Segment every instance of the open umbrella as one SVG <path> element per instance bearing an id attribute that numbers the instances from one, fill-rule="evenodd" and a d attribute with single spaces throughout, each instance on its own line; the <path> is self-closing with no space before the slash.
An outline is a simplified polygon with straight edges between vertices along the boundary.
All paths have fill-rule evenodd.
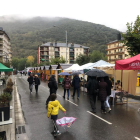
<path id="1" fill-rule="evenodd" d="M 100 77 L 104 77 L 108 76 L 104 71 L 96 69 L 91 69 L 93 70 L 90 70 L 85 74 L 89 76 Z"/>
<path id="2" fill-rule="evenodd" d="M 71 127 L 71 125 L 75 122 L 76 118 L 72 117 L 64 117 L 60 119 L 55 120 L 57 121 L 55 122 L 60 126 L 64 126 Z"/>
<path id="3" fill-rule="evenodd" d="M 57 75 L 70 75 L 70 74 L 66 72 L 62 72 Z"/>
<path id="4" fill-rule="evenodd" d="M 71 75 L 78 75 L 82 73 L 78 71 L 79 72 L 72 72 Z"/>

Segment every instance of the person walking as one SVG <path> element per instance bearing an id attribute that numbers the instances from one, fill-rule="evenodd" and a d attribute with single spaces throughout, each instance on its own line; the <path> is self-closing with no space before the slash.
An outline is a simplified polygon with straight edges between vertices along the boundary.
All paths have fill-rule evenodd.
<path id="1" fill-rule="evenodd" d="M 63 97 L 65 100 L 65 95 L 67 90 L 67 96 L 68 94 L 67 98 L 69 101 L 69 91 L 71 83 L 71 81 L 68 77 L 68 76 L 67 74 L 64 80 L 63 79 L 62 85 L 64 85 L 64 93 Z"/>
<path id="2" fill-rule="evenodd" d="M 80 82 L 81 82 L 79 77 L 80 76 L 76 75 L 75 76 L 73 79 L 72 84 L 74 88 L 73 95 L 72 96 L 74 100 L 75 93 L 77 90 L 77 98 L 79 101 L 79 94 L 80 86 Z"/>
<path id="3" fill-rule="evenodd" d="M 30 94 L 32 94 L 33 84 L 33 79 L 34 81 L 33 76 L 31 73 L 27 80 L 29 83 Z"/>
<path id="4" fill-rule="evenodd" d="M 56 94 L 57 89 L 58 89 L 55 77 L 55 75 L 52 75 L 49 80 L 48 86 L 50 90 L 50 94 L 47 100 L 46 99 L 46 104 L 47 106 L 50 100 L 50 96 L 52 93 Z"/>
<path id="5" fill-rule="evenodd" d="M 87 85 L 87 88 L 89 97 L 90 103 L 92 110 L 91 112 L 94 113 L 96 113 L 96 101 L 97 93 L 98 83 L 96 79 L 96 77 L 89 77 Z"/>
<path id="6" fill-rule="evenodd" d="M 112 82 L 110 81 L 108 75 L 106 78 L 105 76 L 105 81 L 107 84 L 107 95 L 105 103 L 105 105 L 108 109 L 108 112 L 112 111 L 111 110 L 110 106 L 108 101 L 111 94 Z"/>
<path id="7" fill-rule="evenodd" d="M 105 107 L 105 103 L 107 95 L 107 84 L 108 83 L 104 82 L 104 78 L 101 78 L 100 82 L 98 83 L 99 87 L 99 98 L 101 102 L 101 109 L 102 113 L 106 113 Z"/>
<path id="8" fill-rule="evenodd" d="M 38 87 L 40 84 L 40 78 L 39 80 L 38 75 L 35 75 L 34 82 L 35 82 L 35 86 L 36 94 L 38 93 Z"/>
<path id="9" fill-rule="evenodd" d="M 52 122 L 53 120 L 54 129 L 52 133 L 54 136 L 60 135 L 62 133 L 60 133 L 56 123 L 57 118 L 59 113 L 59 109 L 61 109 L 65 114 L 66 116 L 66 111 L 62 106 L 58 100 L 56 100 L 57 97 L 55 93 L 54 93 L 50 95 L 50 101 L 52 102 L 49 102 L 48 107 L 47 117 L 49 118 L 51 115 Z"/>

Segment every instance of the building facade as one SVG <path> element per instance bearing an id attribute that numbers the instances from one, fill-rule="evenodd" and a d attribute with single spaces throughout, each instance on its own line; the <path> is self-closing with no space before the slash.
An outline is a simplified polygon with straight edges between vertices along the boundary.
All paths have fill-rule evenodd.
<path id="1" fill-rule="evenodd" d="M 10 39 L 6 32 L 4 31 L 2 27 L 0 27 L 0 61 L 6 63 L 7 62 L 11 62 L 12 57 L 11 46 Z"/>
<path id="2" fill-rule="evenodd" d="M 45 61 L 49 61 L 52 58 L 60 58 L 61 56 L 65 59 L 67 63 L 74 63 L 74 62 L 79 54 L 83 54 L 88 55 L 89 51 L 89 47 L 84 46 L 77 44 L 75 44 L 71 43 L 67 44 L 67 48 L 66 45 L 66 43 L 55 43 L 57 42 L 53 43 L 50 42 L 43 44 L 42 45 L 38 47 L 38 64 Z"/>
<path id="3" fill-rule="evenodd" d="M 124 45 L 117 40 L 116 40 L 114 41 L 113 41 L 107 44 L 107 49 L 106 50 L 107 52 L 108 62 L 114 64 L 115 62 L 115 61 L 123 59 L 126 59 L 130 57 L 128 51 L 127 52 L 127 47 L 126 46 L 122 46 Z"/>

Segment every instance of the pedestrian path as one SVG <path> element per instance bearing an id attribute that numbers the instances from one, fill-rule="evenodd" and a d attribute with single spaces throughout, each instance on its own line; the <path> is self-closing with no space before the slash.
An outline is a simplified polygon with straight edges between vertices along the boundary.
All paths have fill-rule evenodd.
<path id="1" fill-rule="evenodd" d="M 98 140 L 123 140 L 125 139 L 130 140 L 135 139 L 135 137 L 139 138 L 140 136 L 140 132 L 139 134 L 140 127 L 138 124 L 139 120 L 140 122 L 140 117 L 135 108 L 133 108 L 134 103 L 132 104 L 127 108 L 127 110 L 125 105 L 112 107 L 112 112 L 109 114 L 102 114 L 100 110 L 100 103 L 101 102 L 97 101 L 97 113 L 95 114 L 89 113 L 90 107 L 90 106 L 87 94 L 80 93 L 80 100 L 70 98 L 70 100 L 66 100 L 62 98 L 63 94 L 63 90 L 61 86 L 59 86 L 59 88 L 57 92 L 58 98 L 58 99 L 62 105 L 67 111 L 67 116 L 72 116 L 77 118 L 76 122 L 73 124 L 72 128 L 68 129 L 68 133 L 62 128 L 60 128 L 62 134 L 56 139 L 61 140 L 79 140 L 77 139 L 86 140 L 93 140 L 91 139 Z M 53 130 L 51 120 L 46 117 L 47 110 L 46 110 L 45 106 L 45 102 L 47 98 L 49 95 L 49 90 L 46 83 L 45 82 L 41 82 L 38 95 L 36 93 L 35 95 L 35 90 L 34 90 L 32 95 L 29 94 L 28 84 L 26 76 L 21 78 L 17 78 L 18 90 L 19 93 L 21 97 L 22 107 L 23 110 L 26 123 L 27 134 L 31 140 L 36 140 L 40 139 L 42 140 L 46 140 L 46 137 L 50 140 L 54 139 L 51 134 L 52 128 Z M 60 112 L 59 117 L 60 118 L 64 116 L 63 112 Z M 72 95 L 72 90 L 70 92 Z M 135 104 L 138 105 L 140 104 Z"/>

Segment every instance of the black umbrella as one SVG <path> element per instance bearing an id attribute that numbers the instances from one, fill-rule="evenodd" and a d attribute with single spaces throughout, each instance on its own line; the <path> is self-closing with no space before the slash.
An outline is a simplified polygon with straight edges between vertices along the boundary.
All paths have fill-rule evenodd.
<path id="1" fill-rule="evenodd" d="M 81 72 L 72 72 L 71 75 L 76 75 L 83 74 Z"/>
<path id="2" fill-rule="evenodd" d="M 93 69 L 91 70 L 90 70 L 85 74 L 89 76 L 100 77 L 104 77 L 108 76 L 104 71 L 97 69 Z"/>

